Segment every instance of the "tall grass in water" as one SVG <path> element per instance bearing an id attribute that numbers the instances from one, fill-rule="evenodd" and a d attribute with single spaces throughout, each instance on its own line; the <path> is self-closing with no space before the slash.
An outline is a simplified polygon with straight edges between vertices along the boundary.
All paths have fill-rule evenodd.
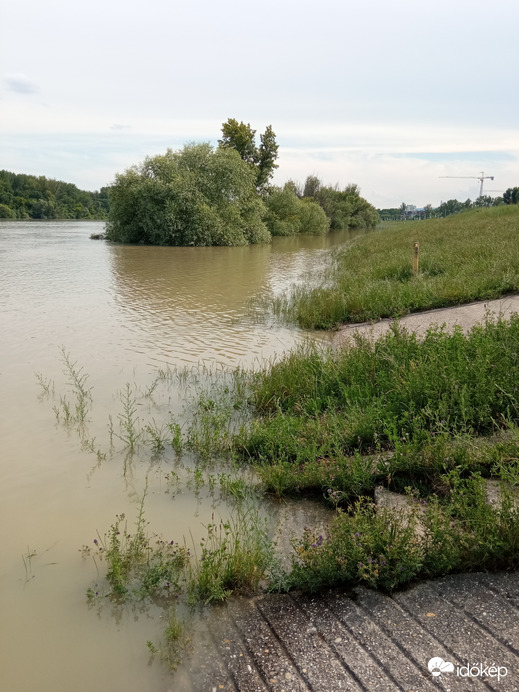
<path id="1" fill-rule="evenodd" d="M 519 244 L 516 239 L 519 222 L 519 206 L 504 206 L 496 208 L 475 210 L 446 218 L 395 224 L 389 229 L 376 232 L 357 239 L 335 255 L 335 259 L 326 273 L 326 283 L 316 288 L 299 287 L 276 304 L 276 311 L 305 328 L 333 328 L 343 323 L 368 321 L 401 316 L 411 312 L 497 298 L 519 290 Z M 412 250 L 415 241 L 420 243 L 419 272 L 415 277 L 412 272 Z"/>

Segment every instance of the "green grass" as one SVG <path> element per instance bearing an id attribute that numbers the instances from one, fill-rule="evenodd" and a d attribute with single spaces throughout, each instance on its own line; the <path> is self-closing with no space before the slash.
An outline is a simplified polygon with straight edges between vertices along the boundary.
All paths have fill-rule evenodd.
<path id="1" fill-rule="evenodd" d="M 389 591 L 413 580 L 452 572 L 482 569 L 516 569 L 519 565 L 519 513 L 514 503 L 519 482 L 519 315 L 508 320 L 488 320 L 465 335 L 459 329 L 452 334 L 432 327 L 422 340 L 395 325 L 391 332 L 377 342 L 358 337 L 356 345 L 332 352 L 305 346 L 257 374 L 251 380 L 251 397 L 256 416 L 249 427 L 235 439 L 238 451 L 255 466 L 266 490 L 277 495 L 294 494 L 319 496 L 338 511 L 329 533 L 325 537 L 308 530 L 298 545 L 291 572 L 283 582 L 284 588 L 302 588 L 314 591 L 336 585 L 364 584 Z M 393 514 L 372 504 L 376 485 L 410 495 L 410 512 Z M 503 500 L 501 506 L 489 506 L 485 497 L 486 478 L 499 482 Z"/>
<path id="2" fill-rule="evenodd" d="M 458 329 L 452 335 L 438 328 L 431 328 L 422 340 L 395 325 L 391 332 L 376 342 L 359 336 L 356 347 L 324 352 L 312 347 L 301 348 L 257 375 L 252 386 L 252 397 L 258 416 L 239 441 L 241 452 L 260 462 L 289 462 L 300 466 L 348 456 L 348 466 L 356 465 L 354 453 L 373 454 L 409 441 L 422 442 L 439 433 L 486 435 L 519 418 L 519 315 L 509 320 L 488 321 L 465 335 Z"/>
<path id="3" fill-rule="evenodd" d="M 519 206 L 503 206 L 495 208 L 476 210 L 441 219 L 393 224 L 390 228 L 360 237 L 338 253 L 319 287 L 301 286 L 275 303 L 276 311 L 305 328 L 330 329 L 345 323 L 354 323 L 400 316 L 417 311 L 497 298 L 519 291 L 519 244 L 516 239 L 519 226 Z M 413 242 L 420 242 L 419 274 L 412 276 Z"/>

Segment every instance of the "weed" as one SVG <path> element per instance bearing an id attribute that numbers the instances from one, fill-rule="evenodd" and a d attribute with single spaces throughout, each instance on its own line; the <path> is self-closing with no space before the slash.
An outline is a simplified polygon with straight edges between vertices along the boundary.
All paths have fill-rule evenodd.
<path id="1" fill-rule="evenodd" d="M 84 373 L 82 367 L 77 367 L 77 362 L 73 362 L 63 346 L 60 348 L 61 358 L 65 366 L 65 373 L 68 377 L 68 382 L 72 389 L 76 397 L 75 410 L 75 415 L 73 418 L 71 412 L 69 405 L 62 398 L 62 406 L 65 410 L 65 422 L 73 421 L 79 423 L 84 423 L 92 402 L 91 387 L 87 387 L 88 378 L 88 374 Z"/>
<path id="2" fill-rule="evenodd" d="M 107 567 L 106 579 L 110 588 L 107 595 L 117 600 L 124 600 L 132 596 L 142 598 L 150 597 L 156 600 L 168 602 L 180 592 L 183 572 L 189 559 L 189 553 L 184 547 L 156 536 L 149 537 L 145 529 L 146 525 L 144 510 L 145 490 L 139 509 L 133 535 L 128 532 L 124 514 L 119 514 L 106 535 L 93 540 L 94 549 L 84 545 L 83 556 L 90 555 L 105 562 Z M 100 593 L 90 589 L 87 594 L 90 598 Z"/>
<path id="3" fill-rule="evenodd" d="M 110 419 L 111 429 L 111 434 L 116 436 L 126 444 L 130 451 L 134 450 L 136 445 L 141 438 L 142 434 L 139 428 L 139 418 L 137 415 L 137 403 L 131 387 L 130 383 L 126 383 L 124 390 L 120 393 L 120 398 L 123 408 L 123 412 L 118 415 L 119 421 L 120 434 L 113 432 L 113 424 Z"/>
<path id="4" fill-rule="evenodd" d="M 153 418 L 152 422 L 147 424 L 144 429 L 144 431 L 147 435 L 145 442 L 151 445 L 154 452 L 159 453 L 164 451 L 169 440 L 166 431 L 170 428 L 165 424 L 159 427 Z"/>
<path id="5" fill-rule="evenodd" d="M 258 510 L 253 507 L 240 506 L 236 517 L 207 524 L 207 537 L 200 542 L 201 553 L 199 558 L 191 568 L 189 580 L 189 589 L 192 599 L 201 600 L 205 603 L 224 600 L 235 591 L 256 591 L 261 580 L 266 577 L 274 562 L 273 547 L 269 535 L 267 520 L 261 520 Z"/>
<path id="6" fill-rule="evenodd" d="M 53 380 L 44 378 L 42 374 L 36 371 L 35 375 L 37 379 L 39 385 L 41 389 L 41 397 L 53 397 L 55 393 L 55 385 Z"/>

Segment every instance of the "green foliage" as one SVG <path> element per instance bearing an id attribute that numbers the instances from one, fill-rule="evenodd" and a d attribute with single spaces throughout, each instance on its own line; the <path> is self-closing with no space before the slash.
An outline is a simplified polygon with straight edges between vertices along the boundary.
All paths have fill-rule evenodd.
<path id="1" fill-rule="evenodd" d="M 260 146 L 256 147 L 255 139 L 256 131 L 249 125 L 231 118 L 222 125 L 222 139 L 218 141 L 220 148 L 228 148 L 235 149 L 241 157 L 255 172 L 257 190 L 262 191 L 267 189 L 270 180 L 277 166 L 276 162 L 279 148 L 276 142 L 275 135 L 270 124 L 266 129 L 264 133 L 260 135 Z"/>
<path id="2" fill-rule="evenodd" d="M 327 233 L 330 227 L 330 223 L 321 207 L 310 199 L 302 200 L 296 196 L 290 184 L 286 184 L 283 188 L 272 188 L 265 199 L 267 210 L 265 222 L 272 236 L 283 236 L 294 235 L 298 233 L 320 235 Z"/>
<path id="3" fill-rule="evenodd" d="M 82 191 L 72 184 L 45 178 L 22 174 L 15 174 L 1 169 L 0 174 L 0 218 L 39 219 L 105 219 L 108 213 L 109 205 L 107 188 L 101 188 L 101 192 L 88 192 Z"/>
<path id="4" fill-rule="evenodd" d="M 264 208 L 255 188 L 255 174 L 232 148 L 220 148 L 215 150 L 208 144 L 189 144 L 176 153 L 169 149 L 165 155 L 153 157 L 117 176 L 115 183 L 110 190 L 111 207 L 106 239 L 118 242 L 164 245 L 242 245 L 269 241 L 270 236 L 262 220 Z"/>
<path id="5" fill-rule="evenodd" d="M 517 186 L 512 188 L 508 188 L 503 195 L 503 200 L 505 204 L 519 204 L 519 187 Z"/>
<path id="6" fill-rule="evenodd" d="M 257 411 L 262 417 L 257 419 L 240 443 L 249 456 L 269 463 L 286 461 L 305 466 L 320 459 L 330 461 L 338 478 L 347 478 L 347 474 L 336 469 L 347 462 L 337 461 L 357 450 L 377 452 L 381 446 L 391 448 L 401 441 L 416 441 L 421 443 L 432 434 L 490 434 L 508 421 L 519 421 L 519 316 L 512 316 L 510 322 L 500 320 L 476 327 L 466 336 L 459 331 L 449 334 L 437 328 L 429 330 L 423 340 L 396 327 L 389 334 L 375 342 L 359 338 L 356 346 L 329 353 L 307 348 L 296 351 L 255 377 L 252 396 Z M 350 492 L 352 487 L 328 486 Z"/>
<path id="7" fill-rule="evenodd" d="M 262 523 L 258 512 L 254 507 L 239 506 L 237 518 L 217 523 L 210 523 L 207 527 L 207 537 L 200 542 L 201 552 L 200 558 L 192 568 L 190 579 L 190 587 L 191 597 L 206 603 L 224 600 L 235 591 L 257 591 L 260 581 L 265 578 L 274 563 L 273 550 L 266 521 Z"/>
<path id="8" fill-rule="evenodd" d="M 519 563 L 517 547 L 519 540 L 519 512 L 514 504 L 512 495 L 502 486 L 505 498 L 500 507 L 488 505 L 483 480 L 477 473 L 464 479 L 456 468 L 444 477 L 448 494 L 443 501 L 432 493 L 425 500 L 410 492 L 407 508 L 397 511 L 378 508 L 367 500 L 358 501 L 349 511 L 337 514 L 327 535 L 323 536 L 307 530 L 303 539 L 296 546 L 296 556 L 291 574 L 286 578 L 288 586 L 314 591 L 335 586 L 351 586 L 362 584 L 387 591 L 391 591 L 416 579 L 441 576 L 454 571 L 470 571 L 516 569 Z"/>
<path id="9" fill-rule="evenodd" d="M 150 598 L 164 603 L 176 598 L 181 590 L 184 572 L 189 560 L 189 553 L 184 547 L 156 536 L 149 536 L 146 532 L 146 524 L 144 510 L 145 490 L 133 534 L 128 533 L 124 514 L 118 515 L 107 535 L 94 540 L 94 549 L 86 545 L 83 549 L 84 556 L 92 555 L 95 560 L 103 560 L 106 564 L 106 579 L 110 588 L 107 595 L 117 600 L 125 600 L 131 597 Z M 88 593 L 91 598 L 101 595 L 98 586 L 96 591 L 90 589 Z"/>
<path id="10" fill-rule="evenodd" d="M 374 505 L 364 500 L 359 500 L 353 507 L 350 513 L 338 513 L 327 536 L 317 535 L 307 528 L 303 540 L 296 546 L 297 556 L 288 583 L 293 586 L 311 591 L 321 590 L 330 586 L 363 584 L 389 591 L 412 580 L 421 570 L 423 555 L 419 541 L 416 536 L 417 514 L 393 513 L 387 510 L 377 511 Z"/>
<path id="11" fill-rule="evenodd" d="M 327 285 L 314 288 L 300 287 L 278 302 L 276 309 L 303 327 L 333 328 L 344 322 L 361 322 L 405 315 L 410 312 L 450 306 L 473 301 L 497 298 L 519 290 L 519 246 L 517 239 L 518 207 L 504 205 L 491 209 L 480 209 L 443 219 L 433 219 L 417 223 L 398 223 L 385 230 L 358 238 L 336 254 L 325 277 Z M 412 253 L 415 240 L 420 242 L 420 264 L 418 276 L 412 274 Z"/>
<path id="12" fill-rule="evenodd" d="M 0 204 L 0 219 L 12 219 L 16 218 L 16 212 L 4 204 Z"/>
<path id="13" fill-rule="evenodd" d="M 379 220 L 379 215 L 375 208 L 360 196 L 358 185 L 351 184 L 342 190 L 337 187 L 324 186 L 316 176 L 309 176 L 306 180 L 303 193 L 304 197 L 312 200 L 321 206 L 329 220 L 331 230 L 339 230 L 349 228 L 370 228 L 376 226 Z"/>

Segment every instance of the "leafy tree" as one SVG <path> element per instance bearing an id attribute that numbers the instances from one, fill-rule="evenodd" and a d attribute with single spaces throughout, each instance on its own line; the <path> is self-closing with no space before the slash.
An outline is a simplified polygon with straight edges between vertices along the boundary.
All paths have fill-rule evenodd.
<path id="1" fill-rule="evenodd" d="M 278 147 L 272 127 L 268 125 L 264 133 L 260 135 L 260 145 L 257 151 L 257 166 L 258 170 L 257 179 L 257 185 L 259 190 L 264 190 L 269 183 L 277 166 L 276 162 L 278 155 Z"/>
<path id="2" fill-rule="evenodd" d="M 4 204 L 0 204 L 0 219 L 11 219 L 16 218 L 16 214 L 11 208 Z"/>
<path id="3" fill-rule="evenodd" d="M 315 199 L 318 195 L 321 185 L 321 180 L 316 176 L 312 175 L 307 177 L 305 183 L 303 192 L 303 196 L 306 197 Z"/>
<path id="4" fill-rule="evenodd" d="M 218 142 L 220 148 L 231 148 L 236 150 L 244 161 L 255 170 L 257 189 L 262 192 L 266 190 L 276 168 L 278 167 L 276 163 L 279 148 L 276 142 L 275 135 L 270 124 L 266 129 L 264 133 L 260 135 L 260 147 L 256 146 L 255 138 L 256 132 L 249 125 L 231 118 L 222 125 L 222 138 Z"/>
<path id="5" fill-rule="evenodd" d="M 164 245 L 240 245 L 270 241 L 270 236 L 262 219 L 265 212 L 264 205 L 257 193 L 255 173 L 233 148 L 221 147 L 215 150 L 208 144 L 196 144 L 192 143 L 177 152 L 169 150 L 165 154 L 145 159 L 143 163 L 117 175 L 114 185 L 110 189 L 110 213 L 106 239 L 119 242 Z"/>
<path id="6" fill-rule="evenodd" d="M 265 222 L 272 236 L 283 236 L 294 235 L 298 233 L 320 235 L 327 233 L 330 227 L 330 222 L 320 205 L 309 199 L 300 199 L 295 193 L 292 185 L 289 181 L 283 188 L 277 187 L 271 189 L 266 199 L 267 213 Z"/>
<path id="7" fill-rule="evenodd" d="M 14 214 L 15 218 L 32 218 L 37 219 L 72 218 L 105 219 L 108 211 L 108 197 L 97 192 L 88 192 L 80 190 L 73 184 L 46 178 L 23 174 L 16 174 L 3 170 L 0 173 L 0 203 L 8 207 Z"/>
<path id="8" fill-rule="evenodd" d="M 503 195 L 503 199 L 504 203 L 509 205 L 512 204 L 519 204 L 519 187 L 514 187 L 512 188 L 508 188 Z"/>
<path id="9" fill-rule="evenodd" d="M 338 185 L 333 186 L 324 186 L 316 176 L 308 176 L 304 188 L 304 195 L 306 199 L 311 199 L 321 206 L 329 220 L 331 230 L 338 230 L 350 228 L 366 228 L 373 227 L 379 222 L 379 216 L 376 209 L 360 196 L 360 191 L 357 185 L 351 184 L 341 190 Z"/>

